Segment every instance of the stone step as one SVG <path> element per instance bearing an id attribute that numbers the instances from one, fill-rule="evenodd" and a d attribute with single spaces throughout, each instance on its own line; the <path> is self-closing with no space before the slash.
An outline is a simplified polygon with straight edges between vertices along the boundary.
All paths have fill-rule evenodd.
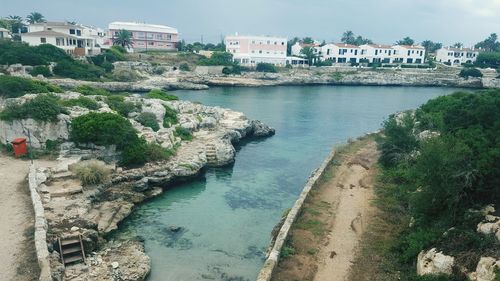
<path id="1" fill-rule="evenodd" d="M 69 171 L 64 171 L 66 172 L 59 172 L 52 175 L 52 178 L 55 179 L 61 179 L 71 177 L 73 176 L 73 173 Z"/>

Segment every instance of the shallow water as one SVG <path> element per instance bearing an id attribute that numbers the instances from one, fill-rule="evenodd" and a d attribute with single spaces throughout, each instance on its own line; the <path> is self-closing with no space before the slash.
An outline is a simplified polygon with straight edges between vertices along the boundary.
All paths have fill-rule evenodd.
<path id="1" fill-rule="evenodd" d="M 376 131 L 388 115 L 397 111 L 415 108 L 429 99 L 451 93 L 454 89 L 438 88 L 308 86 L 304 87 L 235 88 L 216 88 L 205 91 L 179 91 L 175 92 L 181 99 L 199 101 L 204 104 L 225 107 L 244 112 L 251 119 L 259 119 L 276 129 L 276 136 L 262 140 L 246 142 L 239 145 L 235 164 L 228 168 L 209 169 L 197 179 L 168 190 L 162 195 L 140 206 L 123 224 L 118 236 L 126 237 L 138 235 L 145 239 L 146 252 L 152 259 L 151 281 L 214 280 L 255 280 L 264 259 L 264 253 L 269 243 L 271 230 L 279 220 L 284 210 L 292 206 L 311 172 L 324 160 L 333 146 L 366 133 Z"/>

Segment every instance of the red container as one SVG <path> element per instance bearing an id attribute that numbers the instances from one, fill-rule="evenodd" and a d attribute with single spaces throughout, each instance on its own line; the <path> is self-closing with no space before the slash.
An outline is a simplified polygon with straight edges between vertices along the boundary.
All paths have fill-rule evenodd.
<path id="1" fill-rule="evenodd" d="M 11 142 L 16 158 L 23 156 L 27 154 L 27 149 L 26 138 L 16 138 Z"/>

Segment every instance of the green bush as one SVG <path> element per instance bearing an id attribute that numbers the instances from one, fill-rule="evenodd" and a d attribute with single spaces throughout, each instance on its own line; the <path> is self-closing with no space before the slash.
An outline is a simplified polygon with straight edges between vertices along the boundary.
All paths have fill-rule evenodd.
<path id="1" fill-rule="evenodd" d="M 120 164 L 124 166 L 131 167 L 143 165 L 144 163 L 151 162 L 166 160 L 170 158 L 176 151 L 172 149 L 168 149 L 164 148 L 157 144 L 148 144 L 145 140 L 141 138 L 138 142 L 133 144 L 129 146 L 123 151 L 121 159 Z"/>
<path id="2" fill-rule="evenodd" d="M 256 71 L 259 72 L 263 72 L 276 73 L 277 71 L 276 67 L 272 64 L 268 63 L 258 63 L 256 67 Z"/>
<path id="3" fill-rule="evenodd" d="M 175 124 L 177 124 L 178 120 L 177 116 L 177 112 L 173 109 L 169 107 L 164 105 L 165 110 L 166 110 L 163 122 L 163 126 L 166 128 L 168 128 Z"/>
<path id="4" fill-rule="evenodd" d="M 80 85 L 73 90 L 76 92 L 78 92 L 84 95 L 97 95 L 108 96 L 112 94 L 108 91 L 104 89 L 99 88 L 95 88 L 87 85 Z"/>
<path id="5" fill-rule="evenodd" d="M 65 77 L 82 80 L 96 81 L 100 79 L 105 73 L 104 69 L 93 65 L 72 60 L 67 59 L 58 62 L 56 66 L 52 69 L 54 74 L 60 76 Z"/>
<path id="6" fill-rule="evenodd" d="M 479 67 L 485 68 L 489 67 L 491 68 L 500 69 L 500 52 L 480 52 L 476 60 L 475 65 Z"/>
<path id="7" fill-rule="evenodd" d="M 0 114 L 0 119 L 8 121 L 31 118 L 40 121 L 47 121 L 52 122 L 57 121 L 58 114 L 67 114 L 68 112 L 59 103 L 59 98 L 53 95 L 49 94 L 44 94 L 36 96 L 35 98 L 29 100 L 22 104 L 9 104 Z"/>
<path id="8" fill-rule="evenodd" d="M 174 136 L 182 138 L 181 139 L 181 140 L 190 141 L 193 139 L 192 133 L 187 129 L 183 127 L 179 126 L 175 127 Z"/>
<path id="9" fill-rule="evenodd" d="M 188 64 L 186 63 L 181 63 L 179 67 L 179 70 L 184 71 L 190 71 L 190 68 Z"/>
<path id="10" fill-rule="evenodd" d="M 203 58 L 198 61 L 198 65 L 209 66 L 220 65 L 229 66 L 233 64 L 233 57 L 231 53 L 225 52 L 215 51 L 210 58 Z"/>
<path id="11" fill-rule="evenodd" d="M 95 110 L 99 109 L 99 104 L 95 101 L 89 98 L 85 97 L 78 97 L 80 98 L 66 100 L 62 100 L 61 99 L 60 104 L 67 107 L 77 106 L 89 109 L 91 110 Z"/>
<path id="12" fill-rule="evenodd" d="M 111 78 L 116 81 L 125 82 L 131 82 L 136 81 L 140 79 L 140 77 L 135 71 L 131 70 L 123 69 L 119 69 L 121 70 L 116 70 L 112 73 Z"/>
<path id="13" fill-rule="evenodd" d="M 57 62 L 66 59 L 71 59 L 69 55 L 68 55 L 61 49 L 49 44 L 44 44 L 37 46 L 29 46 L 28 44 L 24 43 L 6 40 L 0 40 L 0 65 L 7 65 L 19 63 L 25 65 L 29 65 L 33 66 L 38 65 L 47 65 L 51 62 Z"/>
<path id="14" fill-rule="evenodd" d="M 155 132 L 159 130 L 160 128 L 155 114 L 148 112 L 142 112 L 136 119 L 137 121 L 144 126 L 147 127 L 151 128 Z"/>
<path id="15" fill-rule="evenodd" d="M 459 76 L 464 78 L 475 77 L 483 77 L 483 75 L 481 72 L 481 71 L 476 68 L 465 68 L 460 71 Z"/>
<path id="16" fill-rule="evenodd" d="M 132 102 L 126 102 L 124 96 L 116 95 L 111 95 L 106 98 L 106 102 L 112 110 L 116 111 L 117 112 L 121 115 L 125 117 L 129 117 L 127 116 L 132 112 L 139 112 L 141 108 L 140 104 L 136 104 Z"/>
<path id="17" fill-rule="evenodd" d="M 92 112 L 78 117 L 72 120 L 70 134 L 70 139 L 78 143 L 93 143 L 97 145 L 116 145 L 118 149 L 122 150 L 133 144 L 136 144 L 139 140 L 135 130 L 129 121 L 119 115 L 112 113 L 98 113 Z"/>
<path id="18" fill-rule="evenodd" d="M 52 73 L 48 67 L 44 66 L 36 66 L 28 73 L 33 76 L 41 75 L 45 77 L 51 77 L 52 75 Z"/>
<path id="19" fill-rule="evenodd" d="M 167 92 L 157 89 L 153 89 L 148 93 L 146 94 L 146 98 L 153 99 L 159 99 L 165 101 L 167 101 L 178 100 L 178 97 L 174 95 L 168 94 Z"/>
<path id="20" fill-rule="evenodd" d="M 62 89 L 57 86 L 44 82 L 36 80 L 27 79 L 25 78 L 6 75 L 0 75 L 0 97 L 13 98 L 21 96 L 28 93 L 43 93 L 56 92 L 58 93 L 63 92 Z"/>
<path id="21" fill-rule="evenodd" d="M 111 172 L 110 168 L 106 167 L 106 165 L 101 162 L 94 160 L 79 163 L 72 169 L 75 174 L 80 180 L 83 186 L 94 185 L 102 183 L 109 179 Z"/>
<path id="22" fill-rule="evenodd" d="M 333 65 L 332 61 L 328 60 L 323 60 L 325 61 L 316 61 L 318 62 L 314 63 L 314 66 L 320 67 L 325 66 L 331 66 Z"/>

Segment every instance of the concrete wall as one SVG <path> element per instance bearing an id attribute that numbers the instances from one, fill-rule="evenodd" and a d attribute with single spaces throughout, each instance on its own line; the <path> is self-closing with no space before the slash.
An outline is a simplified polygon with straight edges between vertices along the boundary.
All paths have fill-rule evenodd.
<path id="1" fill-rule="evenodd" d="M 320 179 L 336 154 L 334 149 L 317 170 L 313 172 L 298 198 L 292 208 L 289 212 L 275 240 L 271 250 L 257 278 L 257 281 L 269 281 L 278 262 L 281 250 L 287 238 L 292 225 L 296 219 L 311 189 L 315 186 L 316 182 Z"/>
<path id="2" fill-rule="evenodd" d="M 37 190 L 39 184 L 42 179 L 37 178 L 37 172 L 34 164 L 31 164 L 28 177 L 30 193 L 35 215 L 35 227 L 34 236 L 36 252 L 38 262 L 40 269 L 40 274 L 39 281 L 52 281 L 50 266 L 48 246 L 46 241 L 48 225 L 45 218 L 44 209 L 42 203 L 41 198 Z"/>
<path id="3" fill-rule="evenodd" d="M 197 66 L 195 70 L 196 75 L 197 74 L 204 75 L 217 75 L 222 74 L 222 68 L 223 70 L 224 66 Z"/>

